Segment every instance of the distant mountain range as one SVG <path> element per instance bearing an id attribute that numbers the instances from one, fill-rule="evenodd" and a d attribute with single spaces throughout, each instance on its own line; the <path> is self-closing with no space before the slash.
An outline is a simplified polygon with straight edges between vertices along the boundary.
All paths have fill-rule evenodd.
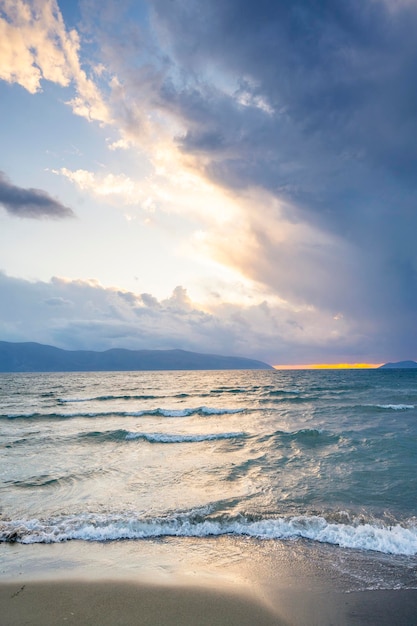
<path id="1" fill-rule="evenodd" d="M 0 372 L 54 372 L 77 371 L 135 371 L 158 370 L 204 370 L 255 369 L 274 369 L 262 361 L 239 357 L 195 353 L 178 349 L 168 350 L 144 350 L 110 349 L 103 352 L 78 350 L 74 351 L 66 350 L 47 345 L 30 342 L 24 343 L 16 343 L 0 341 Z"/>
<path id="2" fill-rule="evenodd" d="M 380 366 L 380 369 L 406 369 L 417 368 L 417 362 L 410 360 L 405 361 L 395 362 L 390 362 Z"/>

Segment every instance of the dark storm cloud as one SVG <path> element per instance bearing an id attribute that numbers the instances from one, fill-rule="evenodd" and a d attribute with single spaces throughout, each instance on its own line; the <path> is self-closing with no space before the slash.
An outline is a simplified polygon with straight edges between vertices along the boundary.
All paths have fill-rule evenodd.
<path id="1" fill-rule="evenodd" d="M 349 340 L 358 357 L 362 348 L 373 360 L 415 358 L 417 353 L 416 313 L 417 309 L 417 108 L 417 47 L 414 40 L 417 27 L 417 3 L 406 0 L 260 0 L 256 3 L 243 0 L 149 0 L 152 30 L 132 33 L 125 20 L 113 21 L 102 33 L 101 49 L 107 51 L 106 63 L 120 79 L 119 88 L 113 91 L 113 112 L 121 128 L 140 143 L 148 117 L 178 121 L 177 145 L 205 175 L 234 194 L 242 212 L 234 233 L 213 232 L 210 241 L 214 258 L 271 288 L 271 292 L 293 304 L 327 316 L 328 320 L 343 319 L 350 331 L 343 348 L 347 359 Z M 306 330 L 315 328 L 310 319 L 302 324 Z M 340 346 L 340 334 L 335 334 L 335 346 Z M 309 341 L 299 341 L 305 349 Z"/>
<path id="2" fill-rule="evenodd" d="M 237 186 L 260 183 L 272 191 L 282 193 L 310 210 L 321 212 L 338 201 L 338 215 L 322 218 L 336 228 L 345 221 L 342 215 L 379 200 L 381 194 L 374 187 L 379 180 L 391 199 L 396 198 L 397 184 L 415 185 L 417 156 L 417 84 L 414 79 L 417 69 L 417 47 L 413 44 L 417 18 L 417 9 L 411 5 L 392 11 L 381 1 L 286 2 L 273 0 L 254 3 L 237 0 L 216 0 L 206 4 L 176 0 L 155 0 L 152 4 L 180 66 L 188 68 L 188 76 L 199 76 L 199 81 L 182 88 L 171 86 L 160 91 L 162 98 L 178 106 L 189 127 L 182 140 L 184 150 L 204 153 L 212 158 L 208 170 L 226 184 Z M 269 104 L 270 112 L 239 104 L 241 100 L 217 93 L 203 77 L 208 63 L 238 82 L 234 96 L 242 95 L 254 103 L 261 98 Z"/>
<path id="3" fill-rule="evenodd" d="M 302 1 L 264 0 L 255 3 L 238 0 L 213 0 L 209 3 L 180 0 L 153 0 L 154 20 L 161 41 L 168 42 L 170 54 L 181 70 L 158 91 L 162 106 L 174 109 L 187 129 L 178 140 L 182 150 L 201 158 L 208 176 L 230 189 L 241 190 L 249 187 L 262 188 L 286 202 L 287 219 L 303 223 L 344 242 L 344 247 L 332 257 L 316 254 L 314 263 L 302 251 L 287 254 L 270 235 L 272 218 L 262 228 L 262 205 L 251 215 L 254 239 L 263 253 L 242 261 L 253 277 L 273 287 L 278 293 L 331 309 L 338 307 L 364 325 L 374 319 L 382 336 L 389 336 L 398 349 L 417 351 L 415 320 L 417 309 L 417 129 L 417 48 L 415 42 L 417 3 L 382 0 L 356 0 Z M 286 265 L 292 271 L 291 287 L 287 279 Z"/>
<path id="4" fill-rule="evenodd" d="M 11 183 L 4 173 L 0 171 L 0 205 L 10 214 L 17 217 L 38 219 L 41 218 L 57 218 L 74 217 L 73 211 L 58 201 L 42 190 L 34 188 L 22 188 Z"/>

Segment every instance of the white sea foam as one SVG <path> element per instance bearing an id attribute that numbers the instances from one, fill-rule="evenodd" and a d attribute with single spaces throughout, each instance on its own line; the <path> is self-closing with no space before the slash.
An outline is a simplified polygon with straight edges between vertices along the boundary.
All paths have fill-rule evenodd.
<path id="1" fill-rule="evenodd" d="M 382 409 L 401 410 L 414 409 L 415 407 L 414 405 L 404 404 L 387 404 L 385 405 L 377 405 L 377 407 Z"/>
<path id="2" fill-rule="evenodd" d="M 216 408 L 212 408 L 204 406 L 203 406 L 198 409 L 198 412 L 207 415 L 214 415 L 231 414 L 235 414 L 239 413 L 244 412 L 245 409 L 241 408 L 230 409 Z"/>
<path id="3" fill-rule="evenodd" d="M 228 439 L 232 439 L 244 437 L 246 433 L 242 432 L 231 432 L 212 434 L 185 435 L 181 434 L 149 433 L 130 432 L 126 436 L 126 440 L 144 439 L 151 443 L 188 443 Z"/>
<path id="4" fill-rule="evenodd" d="M 230 534 L 270 540 L 281 540 L 301 538 L 332 544 L 347 548 L 375 551 L 396 555 L 417 555 L 417 528 L 414 524 L 407 527 L 398 524 L 391 526 L 368 524 L 352 524 L 330 523 L 320 516 L 299 516 L 287 518 L 272 518 L 255 521 L 241 516 L 234 518 L 219 517 L 205 519 L 193 512 L 168 518 L 145 519 L 128 514 L 122 515 L 98 515 L 88 514 L 77 516 L 62 517 L 44 521 L 38 519 L 5 521 L 0 522 L 0 541 L 31 543 L 51 543 L 71 540 L 104 541 L 127 539 L 133 540 L 166 536 L 189 537 L 200 537 L 217 536 Z"/>
<path id="5" fill-rule="evenodd" d="M 195 409 L 187 408 L 185 409 L 157 409 L 153 411 L 150 411 L 151 414 L 164 416 L 165 417 L 173 417 L 171 418 L 180 417 L 187 417 L 195 413 Z"/>

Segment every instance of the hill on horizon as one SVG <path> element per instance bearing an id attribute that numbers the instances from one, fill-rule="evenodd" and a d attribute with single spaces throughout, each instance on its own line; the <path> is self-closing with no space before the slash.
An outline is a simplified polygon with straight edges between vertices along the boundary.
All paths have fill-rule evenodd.
<path id="1" fill-rule="evenodd" d="M 405 360 L 407 361 L 391 362 L 385 363 L 384 365 L 380 366 L 380 368 L 387 369 L 408 369 L 417 368 L 417 362 L 410 360 Z"/>
<path id="2" fill-rule="evenodd" d="M 271 365 L 260 361 L 243 357 L 228 356 L 198 353 L 178 349 L 166 350 L 134 350 L 113 348 L 105 351 L 67 350 L 34 342 L 23 342 L 19 343 L 0 341 L 0 372 L 54 372 L 77 371 L 133 371 L 188 370 L 256 369 L 273 369 Z"/>

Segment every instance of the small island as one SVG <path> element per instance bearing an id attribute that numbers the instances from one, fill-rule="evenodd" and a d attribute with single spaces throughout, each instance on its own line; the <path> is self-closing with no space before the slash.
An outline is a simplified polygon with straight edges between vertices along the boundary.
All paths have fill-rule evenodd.
<path id="1" fill-rule="evenodd" d="M 389 362 L 381 366 L 380 365 L 380 369 L 408 369 L 417 368 L 417 362 L 411 360 L 407 360 L 405 361 L 393 362 Z"/>

